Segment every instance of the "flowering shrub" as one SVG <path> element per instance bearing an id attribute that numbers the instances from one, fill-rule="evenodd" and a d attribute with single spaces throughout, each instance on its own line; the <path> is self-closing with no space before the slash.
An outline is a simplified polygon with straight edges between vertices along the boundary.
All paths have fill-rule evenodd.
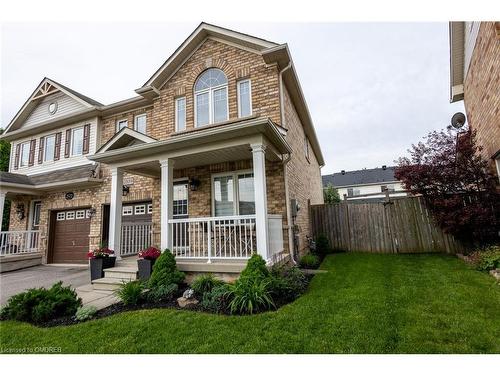
<path id="1" fill-rule="evenodd" d="M 108 248 L 102 248 L 98 249 L 95 249 L 88 252 L 87 257 L 90 259 L 102 258 L 106 258 L 114 255 L 114 251 Z"/>
<path id="2" fill-rule="evenodd" d="M 154 247 L 149 247 L 149 248 L 139 251 L 138 256 L 138 257 L 142 259 L 155 260 L 161 255 L 161 251 Z"/>

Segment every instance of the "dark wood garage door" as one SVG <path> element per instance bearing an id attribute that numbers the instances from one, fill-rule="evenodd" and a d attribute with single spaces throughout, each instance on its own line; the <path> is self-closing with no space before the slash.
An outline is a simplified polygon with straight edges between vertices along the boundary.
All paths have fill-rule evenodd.
<path id="1" fill-rule="evenodd" d="M 87 253 L 89 249 L 90 218 L 86 209 L 77 210 L 60 211 L 53 214 L 54 216 L 53 221 L 54 225 L 52 247 L 52 263 L 87 263 Z"/>

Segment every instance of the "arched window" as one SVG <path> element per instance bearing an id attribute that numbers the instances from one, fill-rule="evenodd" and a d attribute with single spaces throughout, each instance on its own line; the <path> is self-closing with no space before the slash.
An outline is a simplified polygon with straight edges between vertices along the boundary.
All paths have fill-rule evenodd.
<path id="1" fill-rule="evenodd" d="M 227 86 L 228 82 L 226 76 L 222 70 L 216 68 L 212 68 L 203 72 L 198 78 L 194 86 L 195 104 L 195 123 L 197 127 L 228 120 L 228 99 Z"/>

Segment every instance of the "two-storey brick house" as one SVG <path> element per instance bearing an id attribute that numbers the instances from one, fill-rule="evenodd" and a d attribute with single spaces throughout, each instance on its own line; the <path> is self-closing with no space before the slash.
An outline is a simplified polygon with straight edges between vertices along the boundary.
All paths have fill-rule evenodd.
<path id="1" fill-rule="evenodd" d="M 244 260 L 256 251 L 270 262 L 279 257 L 304 251 L 309 230 L 308 204 L 323 203 L 320 169 L 324 161 L 311 119 L 287 45 L 275 43 L 208 24 L 202 23 L 137 92 L 135 97 L 106 106 L 45 77 L 6 129 L 2 137 L 12 143 L 10 171 L 1 173 L 0 197 L 2 206 L 6 197 L 12 200 L 9 232 L 3 232 L 0 244 L 3 254 L 39 251 L 44 263 L 85 263 L 87 251 L 106 243 L 119 257 L 132 254 L 149 245 L 171 249 L 177 257 L 181 268 L 204 271 L 217 270 L 216 263 L 231 260 Z"/>

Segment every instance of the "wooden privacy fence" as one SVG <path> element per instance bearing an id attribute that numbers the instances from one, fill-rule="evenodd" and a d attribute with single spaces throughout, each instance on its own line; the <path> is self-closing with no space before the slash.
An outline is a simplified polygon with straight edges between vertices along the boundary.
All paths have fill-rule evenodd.
<path id="1" fill-rule="evenodd" d="M 406 197 L 383 202 L 357 203 L 350 201 L 334 204 L 314 205 L 310 207 L 312 231 L 314 236 L 322 233 L 327 236 L 332 247 L 336 250 L 386 253 L 416 253 L 439 252 L 454 253 L 463 251 L 461 243 L 452 236 L 441 230 L 433 220 L 421 197 Z"/>

